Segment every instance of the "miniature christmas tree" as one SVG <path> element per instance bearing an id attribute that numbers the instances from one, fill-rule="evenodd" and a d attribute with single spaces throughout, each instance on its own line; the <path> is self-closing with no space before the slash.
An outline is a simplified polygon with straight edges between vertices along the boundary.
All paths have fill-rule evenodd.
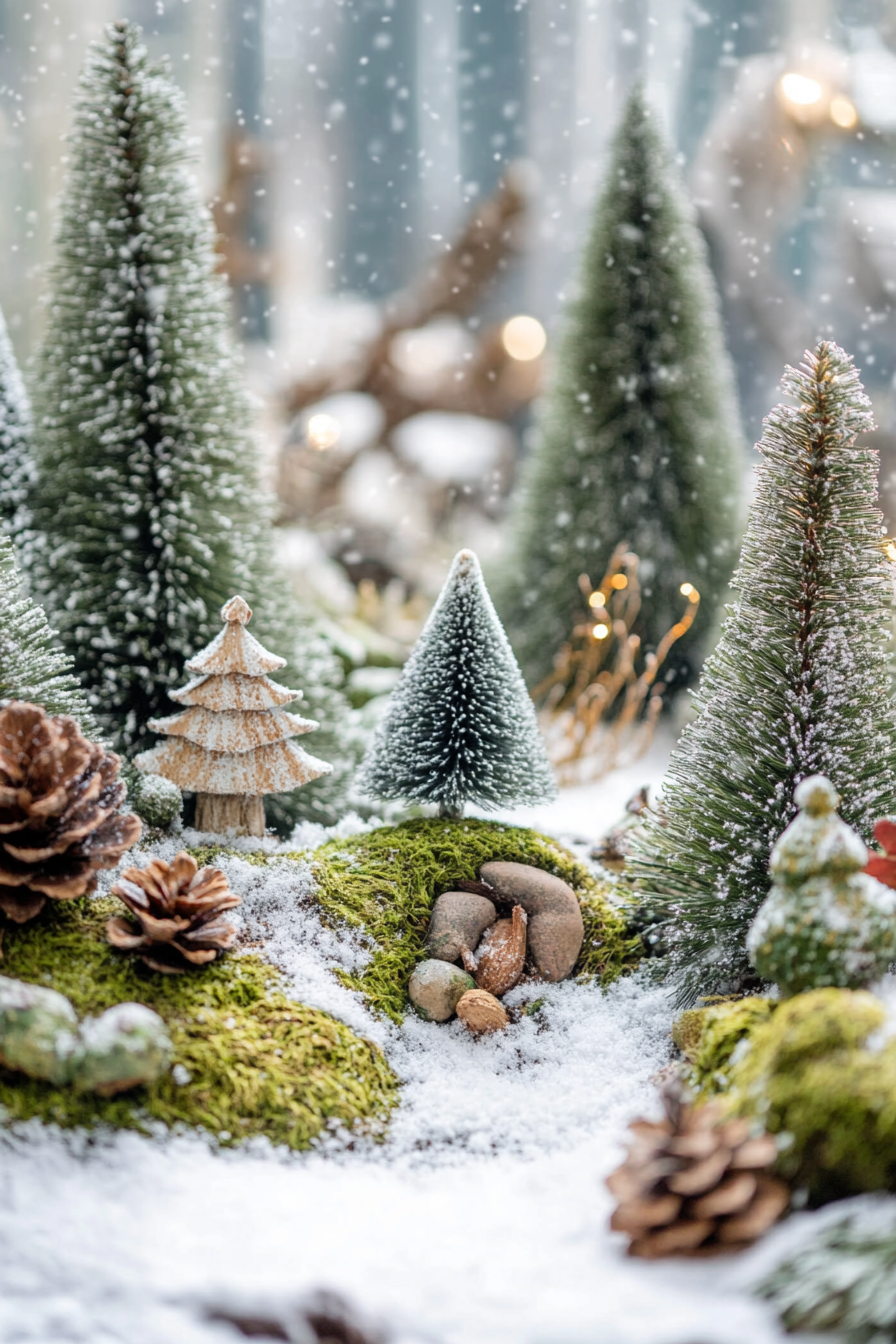
<path id="1" fill-rule="evenodd" d="M 28 495 L 36 477 L 31 448 L 32 424 L 30 404 L 3 317 L 0 312 L 0 527 L 18 543 L 24 540 L 30 525 Z"/>
<path id="2" fill-rule="evenodd" d="M 387 799 L 403 798 L 418 803 L 439 803 L 441 815 L 461 815 L 467 801 L 485 809 L 544 801 L 555 795 L 553 777 L 532 705 L 516 661 L 483 582 L 477 557 L 470 551 L 459 552 L 437 602 L 413 650 L 361 768 L 358 783 L 365 793 Z"/>
<path id="3" fill-rule="evenodd" d="M 50 714 L 66 714 L 76 719 L 84 732 L 90 736 L 95 736 L 95 726 L 85 697 L 77 680 L 71 671 L 72 663 L 57 647 L 43 610 L 23 594 L 20 576 L 15 563 L 12 539 L 0 533 L 0 610 L 2 617 L 0 628 L 0 701 L 19 700 L 39 705 Z"/>
<path id="4" fill-rule="evenodd" d="M 704 245 L 676 179 L 670 155 L 640 89 L 633 90 L 617 134 L 608 175 L 584 258 L 578 296 L 571 309 L 555 382 L 523 482 L 512 530 L 514 539 L 496 600 L 530 687 L 543 681 L 575 622 L 581 598 L 579 576 L 586 572 L 596 584 L 618 545 L 625 544 L 640 557 L 642 605 L 636 628 L 642 654 L 655 649 L 681 615 L 681 583 L 695 584 L 703 599 L 694 625 L 669 653 L 663 674 L 673 686 L 686 684 L 737 558 L 740 429 L 733 381 Z"/>
<path id="5" fill-rule="evenodd" d="M 191 174 L 183 97 L 161 68 L 151 65 L 134 26 L 122 21 L 108 28 L 105 42 L 94 46 L 82 78 L 70 151 L 70 174 L 61 210 L 46 336 L 41 353 L 36 444 L 40 472 L 34 520 L 48 542 L 35 553 L 35 579 L 102 722 L 127 751 L 152 743 L 146 723 L 164 710 L 188 654 L 215 632 L 217 611 L 235 590 L 251 595 L 261 636 L 290 652 L 296 643 L 297 616 L 283 599 L 285 586 L 271 580 L 269 515 L 257 488 L 249 409 L 230 340 L 227 289 L 216 273 L 212 226 Z"/>
<path id="6" fill-rule="evenodd" d="M 163 775 L 183 790 L 197 792 L 196 828 L 218 834 L 233 829 L 257 836 L 264 835 L 264 794 L 288 792 L 332 770 L 330 765 L 311 756 L 288 738 L 315 730 L 319 724 L 288 712 L 281 707 L 302 697 L 300 691 L 290 690 L 269 679 L 268 673 L 286 667 L 286 660 L 268 652 L 245 628 L 253 613 L 243 598 L 236 595 L 220 611 L 226 626 L 215 639 L 185 665 L 195 678 L 169 696 L 190 708 L 170 717 L 150 721 L 149 727 L 171 739 L 135 757 L 136 768 Z"/>
<path id="7" fill-rule="evenodd" d="M 770 862 L 772 888 L 748 931 L 747 952 L 760 977 L 776 983 L 787 996 L 822 987 L 861 988 L 881 977 L 896 957 L 896 893 L 863 870 L 869 854 L 862 840 L 837 815 L 838 795 L 824 776 L 813 776 L 803 780 L 795 789 L 794 802 L 800 812 L 774 844 Z"/>
<path id="8" fill-rule="evenodd" d="M 740 593 L 726 620 L 718 647 L 706 664 L 696 701 L 698 719 L 685 729 L 670 764 L 661 807 L 635 842 L 629 868 L 657 909 L 667 915 L 671 970 L 679 980 L 679 1001 L 685 1003 L 700 995 L 736 992 L 752 976 L 746 952 L 746 932 L 769 890 L 768 853 L 794 815 L 794 788 L 803 777 L 824 773 L 841 797 L 845 823 L 869 839 L 874 819 L 896 810 L 896 726 L 888 657 L 893 578 L 883 547 L 882 516 L 875 506 L 878 454 L 855 438 L 872 427 L 870 406 L 849 356 L 833 343 L 821 342 L 798 370 L 788 369 L 783 384 L 797 406 L 779 405 L 767 416 L 750 516 L 735 587 Z"/>

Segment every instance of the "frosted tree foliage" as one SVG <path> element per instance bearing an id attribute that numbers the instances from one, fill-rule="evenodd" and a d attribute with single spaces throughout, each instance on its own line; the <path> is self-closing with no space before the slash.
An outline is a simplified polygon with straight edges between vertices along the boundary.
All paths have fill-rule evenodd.
<path id="1" fill-rule="evenodd" d="M 833 343 L 821 342 L 797 370 L 788 368 L 782 385 L 797 405 L 778 404 L 765 420 L 753 502 L 734 588 L 739 590 L 716 649 L 707 662 L 695 702 L 699 716 L 684 731 L 670 763 L 660 817 L 651 821 L 630 867 L 643 889 L 670 921 L 670 964 L 682 1003 L 706 994 L 736 992 L 751 976 L 745 945 L 748 928 L 770 888 L 769 849 L 795 816 L 794 786 L 806 776 L 825 774 L 841 796 L 841 818 L 868 841 L 874 820 L 896 811 L 896 718 L 888 662 L 894 569 L 882 550 L 883 517 L 875 506 L 878 454 L 855 439 L 873 427 L 870 406 L 849 356 Z"/>
<path id="2" fill-rule="evenodd" d="M 0 687 L 0 701 L 16 699 L 37 704 L 51 714 L 67 714 L 76 718 L 86 736 L 95 736 L 96 729 L 83 692 L 71 670 L 72 662 L 57 646 L 43 610 L 23 594 L 20 576 L 15 563 L 13 544 L 8 536 L 0 534 Z"/>
<path id="3" fill-rule="evenodd" d="M 682 686 L 697 663 L 737 555 L 740 427 L 733 380 L 703 241 L 680 189 L 670 155 L 639 87 L 631 95 L 614 141 L 609 171 L 583 258 L 578 294 L 570 309 L 553 387 L 549 392 L 538 441 L 524 476 L 512 531 L 513 541 L 496 600 L 530 686 L 552 671 L 553 658 L 571 631 L 582 601 L 577 579 L 586 572 L 597 585 L 617 544 L 625 541 L 641 558 L 642 608 L 636 630 L 644 652 L 654 648 L 683 612 L 680 584 L 690 581 L 703 597 L 694 626 L 673 648 L 664 670 Z"/>
<path id="4" fill-rule="evenodd" d="M 439 804 L 442 815 L 461 815 L 466 802 L 485 809 L 544 801 L 556 795 L 553 777 L 530 698 L 512 651 L 486 589 L 475 554 L 462 550 L 455 558 L 446 583 L 411 654 L 359 773 L 358 784 L 363 791 L 375 797 Z"/>
<path id="5" fill-rule="evenodd" d="M 218 630 L 218 610 L 235 590 L 251 598 L 260 637 L 285 650 L 297 645 L 297 617 L 284 597 L 285 582 L 272 577 L 268 509 L 258 490 L 248 405 L 229 335 L 227 290 L 216 272 L 210 217 L 199 200 L 187 150 L 183 98 L 163 69 L 150 64 L 136 28 L 122 21 L 108 28 L 105 41 L 92 47 L 78 95 L 44 346 L 40 358 L 40 396 L 36 434 L 39 473 L 36 520 L 47 542 L 37 558 L 38 580 L 99 717 L 125 750 L 151 745 L 146 721 L 166 711 L 168 688 L 174 686 L 189 655 Z M 325 721 L 332 724 L 345 714 L 334 680 L 324 689 Z"/>
<path id="6" fill-rule="evenodd" d="M 24 539 L 30 524 L 28 496 L 35 479 L 35 472 L 31 446 L 32 430 L 31 407 L 3 317 L 0 311 L 0 527 L 18 543 Z"/>

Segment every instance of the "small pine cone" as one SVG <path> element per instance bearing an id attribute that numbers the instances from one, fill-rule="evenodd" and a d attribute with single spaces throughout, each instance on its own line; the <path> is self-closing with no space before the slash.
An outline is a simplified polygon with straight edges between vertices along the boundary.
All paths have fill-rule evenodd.
<path id="1" fill-rule="evenodd" d="M 233 946 L 237 932 L 234 926 L 222 918 L 223 913 L 239 904 L 241 898 L 229 890 L 226 875 L 219 869 L 207 868 L 197 871 L 196 861 L 182 850 L 170 864 L 155 858 L 143 869 L 129 868 L 111 889 L 127 906 L 134 918 L 114 917 L 107 922 L 107 938 L 119 950 L 136 952 L 149 968 L 167 974 L 180 974 L 190 965 L 202 965 L 212 962 L 223 952 Z"/>
<path id="2" fill-rule="evenodd" d="M 118 779 L 119 757 L 83 737 L 76 720 L 66 715 L 49 716 L 40 706 L 12 700 L 0 712 L 0 908 L 14 922 L 23 923 L 39 914 L 47 898 L 65 900 L 79 897 L 97 887 L 97 870 L 114 867 L 123 853 L 137 841 L 143 829 L 138 818 L 118 811 L 126 795 L 126 785 Z"/>
<path id="3" fill-rule="evenodd" d="M 632 1135 L 626 1160 L 607 1178 L 607 1186 L 619 1203 L 611 1218 L 611 1229 L 629 1234 L 629 1254 L 652 1259 L 674 1254 L 689 1255 L 739 1249 L 759 1238 L 781 1215 L 789 1204 L 789 1187 L 768 1172 L 778 1152 L 773 1136 L 750 1137 L 750 1123 L 742 1119 L 722 1120 L 717 1104 L 694 1107 L 683 1102 L 681 1085 L 676 1081 L 663 1088 L 666 1117 L 661 1123 L 638 1119 L 628 1126 Z"/>

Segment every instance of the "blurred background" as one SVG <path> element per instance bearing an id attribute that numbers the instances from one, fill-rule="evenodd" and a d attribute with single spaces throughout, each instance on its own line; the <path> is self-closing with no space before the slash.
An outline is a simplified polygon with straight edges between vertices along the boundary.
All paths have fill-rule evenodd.
<path id="1" fill-rule="evenodd" d="M 303 597 L 322 614 L 349 663 L 361 697 L 387 690 L 460 545 L 476 548 L 486 566 L 499 551 L 506 508 L 550 363 L 616 118 L 632 81 L 641 78 L 667 129 L 711 250 L 750 443 L 775 395 L 781 368 L 817 336 L 829 333 L 855 354 L 880 424 L 883 496 L 891 531 L 896 527 L 896 331 L 896 0 L 308 0 L 0 0 L 0 298 L 20 360 L 26 364 L 39 334 L 71 96 L 87 45 L 113 17 L 140 22 L 152 53 L 167 56 L 187 99 L 202 191 L 214 212 L 223 269 L 232 285 L 234 324 L 258 407 L 259 445 L 267 481 L 278 497 L 278 549 Z"/>

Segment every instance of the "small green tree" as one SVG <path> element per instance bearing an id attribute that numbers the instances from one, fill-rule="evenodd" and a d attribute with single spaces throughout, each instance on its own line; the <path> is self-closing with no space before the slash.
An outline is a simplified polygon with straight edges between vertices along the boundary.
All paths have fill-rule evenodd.
<path id="1" fill-rule="evenodd" d="M 36 478 L 31 446 L 32 420 L 30 403 L 11 343 L 3 316 L 0 311 L 0 526 L 17 544 L 25 541 L 30 523 L 28 496 Z"/>
<path id="2" fill-rule="evenodd" d="M 462 815 L 465 802 L 487 809 L 545 801 L 557 792 L 530 696 L 484 584 L 477 558 L 471 551 L 461 551 L 455 559 L 445 585 L 411 654 L 359 772 L 358 783 L 363 792 L 376 797 L 439 804 L 441 815 Z"/>
<path id="3" fill-rule="evenodd" d="M 84 694 L 72 671 L 72 661 L 62 653 L 55 643 L 55 632 L 50 629 L 43 609 L 35 604 L 23 593 L 11 537 L 0 534 L 0 702 L 15 699 L 37 704 L 51 714 L 66 714 L 75 717 L 87 737 L 96 737 L 96 728 Z"/>
<path id="4" fill-rule="evenodd" d="M 777 405 L 766 419 L 754 494 L 735 587 L 738 591 L 717 647 L 707 662 L 695 702 L 699 716 L 684 731 L 671 760 L 660 811 L 635 843 L 631 869 L 648 898 L 669 921 L 669 965 L 682 1003 L 706 994 L 735 992 L 751 978 L 745 935 L 770 887 L 770 848 L 795 816 L 794 788 L 803 777 L 825 774 L 840 795 L 842 819 L 868 841 L 875 819 L 896 811 L 896 716 L 888 664 L 894 569 L 882 551 L 883 517 L 875 506 L 878 453 L 854 440 L 873 426 L 868 401 L 849 356 L 833 343 L 821 342 L 797 370 L 788 368 L 782 385 L 797 406 Z"/>
<path id="5" fill-rule="evenodd" d="M 496 593 L 497 603 L 530 686 L 542 680 L 577 619 L 581 598 L 577 579 L 584 572 L 597 584 L 618 544 L 625 543 L 641 558 L 642 609 L 636 628 L 643 652 L 653 649 L 682 613 L 681 583 L 693 583 L 703 598 L 694 626 L 671 650 L 663 674 L 675 685 L 684 685 L 696 664 L 736 558 L 741 467 L 739 421 L 732 376 L 704 244 L 677 182 L 670 155 L 640 88 L 631 94 L 614 141 L 608 173 L 584 256 L 577 298 L 573 302 L 537 442 L 522 480 L 508 557 Z"/>
<path id="6" fill-rule="evenodd" d="M 152 745 L 146 721 L 169 711 L 167 688 L 177 686 L 185 660 L 217 631 L 220 606 L 235 592 L 244 592 L 255 609 L 259 636 L 293 657 L 287 675 L 300 676 L 308 689 L 307 706 L 332 732 L 347 712 L 332 654 L 302 628 L 285 581 L 273 575 L 268 507 L 259 492 L 249 410 L 230 336 L 226 286 L 216 273 L 211 219 L 199 199 L 187 147 L 184 99 L 163 68 L 150 63 L 136 27 L 118 21 L 92 49 L 80 85 L 71 140 L 69 177 L 62 204 L 46 336 L 40 353 L 36 427 L 38 478 L 34 522 L 47 541 L 35 554 L 35 576 L 102 724 L 126 752 Z M 331 818 L 354 765 L 350 763 L 295 804 L 318 819 Z M 327 675 L 319 686 L 306 671 L 304 650 Z M 326 740 L 323 750 L 338 761 L 337 744 Z"/>

